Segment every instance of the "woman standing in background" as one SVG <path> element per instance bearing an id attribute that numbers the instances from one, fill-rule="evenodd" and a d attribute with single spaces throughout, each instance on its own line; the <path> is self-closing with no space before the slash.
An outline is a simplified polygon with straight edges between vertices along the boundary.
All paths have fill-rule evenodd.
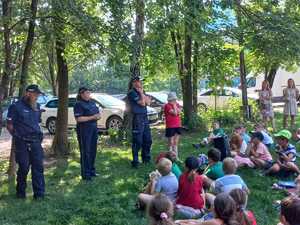
<path id="1" fill-rule="evenodd" d="M 295 83 L 293 79 L 289 79 L 288 82 L 288 86 L 283 91 L 283 97 L 285 102 L 284 111 L 284 120 L 283 125 L 285 129 L 287 126 L 287 120 L 290 115 L 291 118 L 291 127 L 294 128 L 295 126 L 295 118 L 298 112 L 297 103 L 297 101 L 299 97 L 299 90 L 296 88 Z"/>
<path id="2" fill-rule="evenodd" d="M 262 117 L 263 121 L 266 121 L 267 124 L 270 120 L 271 121 L 273 130 L 275 130 L 275 124 L 273 108 L 272 103 L 272 92 L 268 81 L 266 80 L 265 79 L 262 83 L 262 88 L 259 92 L 259 100 L 260 110 Z"/>

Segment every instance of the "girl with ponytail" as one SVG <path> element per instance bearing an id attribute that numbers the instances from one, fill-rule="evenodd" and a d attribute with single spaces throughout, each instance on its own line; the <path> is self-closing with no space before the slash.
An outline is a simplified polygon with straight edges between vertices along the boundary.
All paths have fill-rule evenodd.
<path id="1" fill-rule="evenodd" d="M 246 210 L 247 200 L 248 197 L 246 192 L 241 189 L 234 189 L 229 193 L 230 195 L 236 203 L 236 216 L 241 225 L 257 225 L 256 220 L 254 214 L 250 211 Z"/>
<path id="2" fill-rule="evenodd" d="M 199 166 L 198 158 L 192 156 L 185 159 L 185 171 L 180 177 L 179 182 L 178 197 L 176 203 L 176 209 L 179 214 L 183 217 L 188 219 L 191 218 L 197 218 L 203 215 L 204 202 L 203 181 L 202 177 L 196 172 Z"/>
<path id="3" fill-rule="evenodd" d="M 150 225 L 176 225 L 173 221 L 173 216 L 174 212 L 173 208 L 173 204 L 166 195 L 162 194 L 157 194 L 151 201 L 148 210 L 148 214 L 150 221 Z"/>

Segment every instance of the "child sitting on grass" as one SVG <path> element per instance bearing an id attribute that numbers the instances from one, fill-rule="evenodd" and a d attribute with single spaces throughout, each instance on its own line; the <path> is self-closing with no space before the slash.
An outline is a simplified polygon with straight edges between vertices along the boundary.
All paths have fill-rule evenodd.
<path id="1" fill-rule="evenodd" d="M 250 144 L 251 138 L 248 134 L 247 135 L 246 128 L 244 125 L 240 124 L 241 125 L 237 125 L 234 130 L 234 133 L 240 135 L 242 137 L 243 141 L 245 141 L 248 146 L 249 142 Z"/>
<path id="2" fill-rule="evenodd" d="M 161 158 L 165 158 L 169 159 L 172 163 L 172 170 L 171 172 L 177 177 L 178 181 L 180 177 L 182 173 L 182 172 L 180 168 L 177 164 L 176 162 L 177 156 L 176 158 L 176 153 L 172 151 L 167 151 L 169 152 L 161 152 L 157 157 L 155 163 L 158 164 L 158 163 Z"/>
<path id="3" fill-rule="evenodd" d="M 176 177 L 171 171 L 172 166 L 172 162 L 168 159 L 166 158 L 162 158 L 157 165 L 158 172 L 159 172 L 161 176 L 154 176 L 150 177 L 150 182 L 147 189 L 145 193 L 142 193 L 138 195 L 138 208 L 143 208 L 143 207 L 148 205 L 153 198 L 154 194 L 159 193 L 164 193 L 170 200 L 174 202 L 176 198 L 178 189 L 178 181 Z"/>
<path id="4" fill-rule="evenodd" d="M 247 193 L 249 193 L 249 190 L 247 186 L 243 180 L 240 176 L 235 174 L 237 169 L 237 164 L 235 160 L 232 158 L 228 157 L 224 159 L 223 164 L 223 170 L 225 175 L 222 177 L 216 180 L 212 186 L 212 189 L 215 194 L 224 193 L 222 192 L 228 193 L 232 190 L 237 188 L 243 190 Z"/>
<path id="5" fill-rule="evenodd" d="M 237 221 L 236 216 L 236 203 L 231 196 L 227 193 L 222 193 L 218 195 L 217 195 L 214 201 L 214 205 L 213 209 L 214 213 L 214 218 L 206 221 L 196 220 L 180 220 L 176 221 L 176 224 L 185 225 L 240 225 L 239 221 Z"/>
<path id="6" fill-rule="evenodd" d="M 264 169 L 268 169 L 272 166 L 273 162 L 272 156 L 269 151 L 267 147 L 262 143 L 263 139 L 263 136 L 261 132 L 256 132 L 252 134 L 250 152 L 250 158 L 257 168 Z"/>
<path id="7" fill-rule="evenodd" d="M 241 167 L 246 166 L 252 168 L 255 166 L 248 156 L 247 151 L 247 147 L 248 149 L 246 142 L 244 141 L 243 140 L 241 136 L 237 134 L 233 134 L 230 140 L 230 145 L 231 151 L 230 153 L 237 163 L 238 167 Z"/>
<path id="8" fill-rule="evenodd" d="M 173 221 L 173 216 L 174 212 L 173 208 L 173 204 L 166 195 L 162 194 L 158 194 L 150 201 L 148 211 L 148 216 L 150 221 L 149 225 L 176 225 Z"/>
<path id="9" fill-rule="evenodd" d="M 236 213 L 236 217 L 238 221 L 239 221 L 241 225 L 257 225 L 255 217 L 252 211 L 246 210 L 246 208 L 248 197 L 246 192 L 240 189 L 233 189 L 229 194 L 233 199 L 236 203 L 236 209 L 237 209 Z"/>
<path id="10" fill-rule="evenodd" d="M 256 124 L 255 127 L 255 132 L 261 132 L 263 136 L 264 137 L 262 142 L 270 149 L 274 143 L 273 139 L 272 138 L 268 133 L 262 124 Z"/>
<path id="11" fill-rule="evenodd" d="M 179 182 L 178 196 L 176 203 L 176 210 L 178 214 L 185 218 L 195 218 L 199 217 L 203 215 L 204 201 L 203 181 L 201 176 L 197 172 L 199 165 L 197 157 L 190 156 L 185 161 L 185 166 L 186 170 L 181 176 Z"/>
<path id="12" fill-rule="evenodd" d="M 281 205 L 280 216 L 280 223 L 277 225 L 299 225 L 300 223 L 300 199 L 296 197 L 288 197 L 282 201 L 281 202 L 280 207 Z"/>
<path id="13" fill-rule="evenodd" d="M 208 158 L 208 165 L 204 171 L 203 175 L 202 176 L 204 184 L 204 187 L 208 189 L 213 181 L 224 176 L 223 168 L 223 164 L 220 160 L 221 156 L 221 152 L 218 149 L 214 148 L 210 148 L 210 149 L 207 154 Z"/>
<path id="14" fill-rule="evenodd" d="M 220 127 L 220 123 L 217 121 L 213 123 L 213 130 L 212 132 L 208 137 L 204 138 L 203 139 L 200 144 L 193 144 L 193 146 L 197 149 L 198 149 L 203 146 L 205 146 L 212 143 L 215 138 L 217 138 L 225 136 L 225 133 L 223 129 L 221 128 Z"/>
<path id="15" fill-rule="evenodd" d="M 286 130 L 282 130 L 273 136 L 277 137 L 276 138 L 277 144 L 278 144 L 277 149 L 278 158 L 277 162 L 273 164 L 271 168 L 264 172 L 265 175 L 274 174 L 278 174 L 281 176 L 286 177 L 294 173 L 300 174 L 299 168 L 296 164 L 296 151 L 295 147 L 291 144 L 289 143 L 289 139 L 290 141 L 292 135 L 291 135 L 290 131 Z"/>

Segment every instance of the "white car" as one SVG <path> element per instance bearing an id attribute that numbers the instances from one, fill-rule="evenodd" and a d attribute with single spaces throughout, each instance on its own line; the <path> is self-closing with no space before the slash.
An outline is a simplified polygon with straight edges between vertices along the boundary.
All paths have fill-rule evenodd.
<path id="1" fill-rule="evenodd" d="M 122 125 L 124 116 L 125 107 L 125 103 L 122 101 L 107 94 L 99 93 L 92 93 L 91 95 L 93 102 L 94 100 L 101 111 L 101 119 L 97 121 L 97 125 L 100 130 L 116 129 L 120 129 Z M 42 116 L 42 120 L 41 125 L 47 128 L 50 134 L 54 134 L 56 129 L 56 120 L 58 104 L 58 98 L 53 98 L 45 104 L 42 108 L 43 111 Z M 76 102 L 76 95 L 69 95 L 68 116 L 68 124 L 69 128 L 76 128 L 76 121 L 74 115 L 73 108 Z M 150 122 L 156 122 L 158 119 L 158 115 L 157 111 L 151 108 L 147 108 L 148 116 Z"/>
<path id="2" fill-rule="evenodd" d="M 225 88 L 218 88 L 216 98 L 215 97 L 212 89 L 210 89 L 202 90 L 198 95 L 198 108 L 204 110 L 205 110 L 210 107 L 210 108 L 214 108 L 216 103 L 217 108 L 224 108 L 229 105 L 228 104 L 229 100 L 233 97 L 242 98 L 242 92 L 240 89 L 228 87 L 223 87 Z M 248 98 L 256 100 L 258 100 L 258 94 L 248 94 Z"/>

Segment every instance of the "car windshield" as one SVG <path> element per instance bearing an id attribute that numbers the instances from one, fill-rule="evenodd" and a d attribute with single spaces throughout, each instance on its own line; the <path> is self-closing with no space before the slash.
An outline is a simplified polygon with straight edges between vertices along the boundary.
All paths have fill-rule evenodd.
<path id="1" fill-rule="evenodd" d="M 150 92 L 152 93 L 148 93 L 158 100 L 163 103 L 167 103 L 168 101 L 167 102 L 168 95 L 166 93 L 158 92 Z"/>
<path id="2" fill-rule="evenodd" d="M 116 98 L 109 95 L 103 95 L 98 94 L 91 96 L 102 105 L 107 108 L 117 106 L 121 106 L 125 105 L 125 102 L 122 101 Z"/>

